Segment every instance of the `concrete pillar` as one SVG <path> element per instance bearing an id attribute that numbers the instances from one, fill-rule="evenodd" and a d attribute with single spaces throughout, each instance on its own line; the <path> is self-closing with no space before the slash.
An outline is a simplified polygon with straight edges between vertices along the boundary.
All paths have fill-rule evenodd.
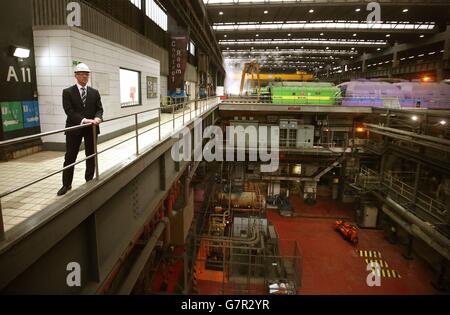
<path id="1" fill-rule="evenodd" d="M 448 263 L 446 259 L 442 257 L 440 264 L 438 272 L 435 279 L 431 282 L 432 286 L 439 291 L 444 292 L 445 292 L 446 288 L 445 280 L 448 267 Z"/>
<path id="2" fill-rule="evenodd" d="M 450 59 L 450 37 L 447 37 L 444 43 L 444 49 L 443 60 L 445 60 L 445 61 Z M 447 27 L 447 32 L 449 32 L 450 34 L 450 26 Z"/>
<path id="3" fill-rule="evenodd" d="M 400 63 L 398 56 L 398 51 L 394 51 L 393 56 L 393 64 L 392 68 L 395 68 L 399 67 Z"/>
<path id="4" fill-rule="evenodd" d="M 437 82 L 439 82 L 443 80 L 444 80 L 444 73 L 443 64 L 441 63 L 439 64 L 438 65 L 436 71 L 436 78 Z"/>
<path id="5" fill-rule="evenodd" d="M 403 253 L 402 254 L 403 257 L 408 260 L 412 260 L 413 258 L 413 247 L 414 239 L 412 235 L 408 235 L 408 241 L 406 251 Z"/>

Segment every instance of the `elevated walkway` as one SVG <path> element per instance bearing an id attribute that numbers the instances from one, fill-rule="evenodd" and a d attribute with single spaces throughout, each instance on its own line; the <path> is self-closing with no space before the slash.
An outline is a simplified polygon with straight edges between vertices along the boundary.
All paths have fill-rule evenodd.
<path id="1" fill-rule="evenodd" d="M 219 103 L 218 98 L 190 102 L 174 113 L 164 114 L 159 108 L 135 115 L 136 130 L 98 145 L 97 154 L 88 158 L 98 158 L 96 178 L 88 184 L 84 182 L 85 161 L 84 152 L 80 152 L 75 171 L 73 190 L 63 197 L 57 197 L 56 192 L 61 186 L 61 175 L 64 156 L 63 152 L 41 152 L 13 161 L 0 163 L 0 216 L 4 222 L 0 222 L 0 292 L 11 293 L 66 294 L 99 293 L 131 245 L 135 243 L 150 220 L 154 217 L 173 184 L 181 177 L 191 163 L 172 161 L 171 150 L 176 140 L 171 136 L 184 126 L 192 129 L 196 118 L 202 119 L 203 127 L 214 124 L 218 116 L 215 112 Z M 82 287 L 73 288 L 66 285 L 67 265 L 70 261 L 78 263 L 84 271 Z M 152 122 L 156 116 L 158 121 L 141 128 L 137 127 L 144 122 L 140 120 L 143 116 L 148 117 L 150 111 Z M 120 124 L 120 120 L 131 118 L 127 116 L 104 122 Z M 5 145 L 25 140 L 29 138 L 0 143 Z M 50 136 L 53 132 L 34 137 Z"/>

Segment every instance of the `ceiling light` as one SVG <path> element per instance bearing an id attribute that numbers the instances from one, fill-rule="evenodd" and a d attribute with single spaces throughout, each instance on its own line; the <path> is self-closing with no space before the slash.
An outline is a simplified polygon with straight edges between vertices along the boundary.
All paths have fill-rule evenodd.
<path id="1" fill-rule="evenodd" d="M 256 37 L 259 37 L 259 34 L 256 34 Z"/>
<path id="2" fill-rule="evenodd" d="M 324 33 L 320 33 L 320 36 L 324 36 Z"/>
<path id="3" fill-rule="evenodd" d="M 359 8 L 358 8 L 354 11 L 359 12 L 362 10 Z"/>
<path id="4" fill-rule="evenodd" d="M 440 125 L 444 126 L 445 125 L 448 123 L 444 120 L 442 120 L 441 122 L 440 120 Z"/>
<path id="5" fill-rule="evenodd" d="M 420 38 L 424 38 L 426 36 L 424 35 L 420 35 Z"/>
<path id="6" fill-rule="evenodd" d="M 14 56 L 15 57 L 23 59 L 28 58 L 29 58 L 30 54 L 30 50 L 25 48 L 16 47 L 13 54 Z"/>
<path id="7" fill-rule="evenodd" d="M 414 121 L 418 121 L 418 116 L 413 116 L 410 118 Z"/>
<path id="8" fill-rule="evenodd" d="M 219 15 L 223 15 L 224 14 L 221 10 L 219 13 Z"/>
<path id="9" fill-rule="evenodd" d="M 311 9 L 310 8 L 309 13 L 314 13 L 314 9 Z"/>
<path id="10" fill-rule="evenodd" d="M 401 12 L 406 13 L 410 10 L 408 9 L 402 9 L 404 10 Z"/>
<path id="11" fill-rule="evenodd" d="M 381 51 L 381 48 L 377 48 L 377 51 Z"/>
<path id="12" fill-rule="evenodd" d="M 224 38 L 227 38 L 227 35 L 224 35 Z"/>
<path id="13" fill-rule="evenodd" d="M 286 35 L 289 37 L 292 35 L 290 33 Z"/>
<path id="14" fill-rule="evenodd" d="M 389 34 L 386 35 L 387 39 L 388 38 L 392 36 Z"/>
<path id="15" fill-rule="evenodd" d="M 264 14 L 268 14 L 269 11 L 265 10 L 267 11 L 264 11 Z"/>
<path id="16" fill-rule="evenodd" d="M 358 35 L 355 33 L 354 32 L 353 37 L 356 37 Z"/>

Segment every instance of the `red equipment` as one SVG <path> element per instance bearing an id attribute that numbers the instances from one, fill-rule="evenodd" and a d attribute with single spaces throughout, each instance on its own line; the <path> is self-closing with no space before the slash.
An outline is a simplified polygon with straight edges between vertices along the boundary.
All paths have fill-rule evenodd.
<path id="1" fill-rule="evenodd" d="M 355 245 L 358 243 L 358 229 L 356 226 L 344 221 L 340 220 L 339 220 L 335 222 L 335 230 L 341 233 L 343 237 Z"/>

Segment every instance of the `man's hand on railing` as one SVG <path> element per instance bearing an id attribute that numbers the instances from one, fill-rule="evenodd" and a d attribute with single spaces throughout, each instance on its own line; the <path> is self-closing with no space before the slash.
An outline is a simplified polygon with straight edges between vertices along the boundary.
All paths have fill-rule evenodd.
<path id="1" fill-rule="evenodd" d="M 103 122 L 102 121 L 100 118 L 97 118 L 93 119 L 84 119 L 83 122 L 84 125 L 88 124 L 95 125 L 99 125 Z"/>
<path id="2" fill-rule="evenodd" d="M 91 124 L 95 124 L 95 120 L 89 119 L 83 119 L 82 124 L 85 125 Z"/>

